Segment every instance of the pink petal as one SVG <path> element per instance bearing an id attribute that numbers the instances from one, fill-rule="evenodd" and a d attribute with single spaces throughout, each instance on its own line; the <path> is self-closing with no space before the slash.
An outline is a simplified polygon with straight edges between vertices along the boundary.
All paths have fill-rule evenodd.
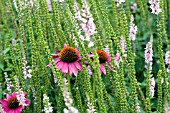
<path id="1" fill-rule="evenodd" d="M 24 108 L 24 106 L 21 106 L 17 108 L 16 107 L 15 112 L 17 113 L 21 113 Z"/>
<path id="2" fill-rule="evenodd" d="M 22 111 L 18 110 L 18 108 L 16 109 L 10 109 L 6 112 L 9 113 L 21 113 L 23 111 L 21 110 Z"/>
<path id="3" fill-rule="evenodd" d="M 24 92 L 24 96 L 28 95 L 26 94 L 28 93 Z"/>
<path id="4" fill-rule="evenodd" d="M 12 94 L 12 97 L 16 97 L 17 95 L 16 91 L 15 93 L 14 91 Z"/>
<path id="5" fill-rule="evenodd" d="M 53 62 L 56 64 L 60 61 L 62 60 L 59 58 L 58 58 Z"/>
<path id="6" fill-rule="evenodd" d="M 68 63 L 64 62 L 63 63 L 63 67 L 61 69 L 63 73 L 68 73 Z"/>
<path id="7" fill-rule="evenodd" d="M 85 59 L 84 62 L 87 66 L 88 64 L 88 63 Z"/>
<path id="8" fill-rule="evenodd" d="M 93 57 L 95 55 L 91 54 L 88 54 L 89 57 Z"/>
<path id="9" fill-rule="evenodd" d="M 65 62 L 61 61 L 57 63 L 57 67 L 60 71 L 62 68 L 64 63 Z"/>
<path id="10" fill-rule="evenodd" d="M 7 106 L 3 106 L 3 110 L 6 112 L 11 110 L 10 109 L 8 106 L 7 104 Z"/>
<path id="11" fill-rule="evenodd" d="M 6 95 L 7 101 L 11 98 L 11 95 L 8 94 Z"/>
<path id="12" fill-rule="evenodd" d="M 115 55 L 114 58 L 116 60 L 118 60 L 119 56 L 117 55 Z"/>
<path id="13" fill-rule="evenodd" d="M 60 53 L 60 50 L 56 50 L 57 53 Z"/>
<path id="14" fill-rule="evenodd" d="M 78 73 L 78 71 L 75 65 L 73 64 L 75 63 L 72 63 L 70 64 L 72 68 L 72 72 L 73 72 L 76 77 Z"/>
<path id="15" fill-rule="evenodd" d="M 53 58 L 58 58 L 58 54 L 51 54 Z"/>
<path id="16" fill-rule="evenodd" d="M 76 62 L 74 62 L 74 64 L 79 70 L 83 70 L 82 65 L 80 63 Z"/>
<path id="17" fill-rule="evenodd" d="M 111 71 L 114 71 L 112 67 L 108 64 L 106 64 Z"/>
<path id="18" fill-rule="evenodd" d="M 69 72 L 69 75 L 72 76 L 72 72 L 73 74 L 72 69 L 72 67 L 69 63 L 68 66 L 69 70 L 68 68 Z"/>
<path id="19" fill-rule="evenodd" d="M 64 47 L 67 47 L 67 44 L 64 44 Z"/>
<path id="20" fill-rule="evenodd" d="M 52 67 L 52 64 L 48 64 L 47 67 Z"/>
<path id="21" fill-rule="evenodd" d="M 105 68 L 103 64 L 100 64 L 100 68 L 103 73 L 106 74 L 106 72 Z"/>
<path id="22" fill-rule="evenodd" d="M 0 104 L 1 102 L 3 106 L 7 106 L 8 105 L 8 101 L 6 100 L 0 100 Z"/>
<path id="23" fill-rule="evenodd" d="M 29 99 L 26 99 L 25 103 L 27 106 L 31 104 L 30 103 Z"/>
<path id="24" fill-rule="evenodd" d="M 111 60 L 110 56 L 107 52 L 107 62 L 110 62 Z"/>

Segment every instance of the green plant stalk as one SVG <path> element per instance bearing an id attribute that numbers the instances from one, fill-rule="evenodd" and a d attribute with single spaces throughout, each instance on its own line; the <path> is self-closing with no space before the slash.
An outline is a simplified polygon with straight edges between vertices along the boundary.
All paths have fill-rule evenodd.
<path id="1" fill-rule="evenodd" d="M 75 96 L 78 108 L 79 112 L 82 113 L 84 112 L 81 98 L 80 92 L 77 86 L 75 89 L 76 95 L 77 96 Z"/>
<path id="2" fill-rule="evenodd" d="M 42 10 L 45 12 L 45 16 L 47 20 L 47 23 L 50 25 L 48 26 L 52 34 L 52 37 L 51 37 L 54 42 L 54 49 L 57 49 L 61 47 L 59 43 L 59 39 L 56 32 L 53 24 L 50 16 L 48 12 L 48 10 L 47 5 L 45 0 L 41 0 L 40 2 Z"/>
<path id="3" fill-rule="evenodd" d="M 84 81 L 87 81 L 85 82 L 86 86 L 86 92 L 90 99 L 90 104 L 91 102 L 93 107 L 94 106 L 95 108 L 95 104 L 94 95 L 91 87 L 91 83 L 89 78 L 87 69 L 85 65 L 83 65 L 84 72 L 83 70 L 84 77 L 83 75 L 84 79 Z"/>
<path id="4" fill-rule="evenodd" d="M 151 113 L 151 107 L 150 102 L 151 104 L 150 100 L 151 102 L 150 97 L 150 86 L 151 76 L 150 72 L 151 73 L 149 69 L 150 65 L 150 64 L 147 65 L 147 69 L 146 82 L 147 86 L 146 87 L 146 98 L 147 108 L 147 112 Z"/>
<path id="5" fill-rule="evenodd" d="M 108 107 L 109 107 L 108 110 L 109 112 L 114 113 L 115 113 L 114 107 L 111 101 L 110 96 L 107 92 L 105 87 L 103 83 L 103 88 L 104 86 L 103 91 L 104 96 L 105 94 L 104 98 L 107 103 Z"/>
<path id="6" fill-rule="evenodd" d="M 157 113 L 162 113 L 163 111 L 163 105 L 162 92 L 162 84 L 161 83 L 162 79 L 161 75 L 162 77 L 162 70 L 159 70 L 157 77 L 158 75 L 158 102 L 157 109 Z"/>
<path id="7" fill-rule="evenodd" d="M 97 68 L 94 70 L 94 76 L 96 76 L 96 78 L 98 85 L 97 83 L 98 88 L 97 86 L 96 91 L 98 99 L 99 108 L 101 112 L 106 113 L 107 111 L 106 112 L 106 107 L 104 103 L 104 101 L 103 88 L 104 88 L 102 84 L 103 84 L 102 81 L 101 74 L 100 73 L 100 69 L 99 60 L 97 59 L 99 59 L 98 55 L 96 51 L 93 51 L 94 56 L 93 67 Z"/>
<path id="8" fill-rule="evenodd" d="M 33 81 L 35 84 L 35 88 L 37 91 L 37 96 L 36 94 L 37 98 L 37 103 L 36 101 L 37 105 L 37 111 L 35 112 L 41 112 L 41 100 L 42 102 L 41 97 L 41 89 L 40 85 L 39 76 L 37 73 L 38 72 L 37 63 L 37 58 L 38 60 L 37 56 L 38 50 L 37 52 L 36 44 L 33 32 L 32 19 L 30 13 L 31 15 L 30 9 L 26 8 L 25 11 L 26 22 L 27 26 L 28 34 L 31 46 L 31 53 L 32 69 Z"/>
<path id="9" fill-rule="evenodd" d="M 164 81 L 164 86 L 165 84 L 164 88 L 164 92 L 166 97 L 167 97 L 168 103 L 170 103 L 169 100 L 170 102 L 170 98 L 168 88 L 166 84 L 167 84 L 166 74 L 166 70 L 164 60 L 163 52 L 162 47 L 163 49 L 162 42 L 163 32 L 161 31 L 165 28 L 162 28 L 166 26 L 163 25 L 164 17 L 164 11 L 163 9 L 161 13 L 160 11 L 160 19 L 156 20 L 158 21 L 157 26 L 157 30 L 158 34 L 157 32 L 158 37 L 157 41 L 158 47 L 158 55 L 160 62 L 160 68 L 162 71 L 162 77 Z M 161 10 L 163 7 L 163 0 L 161 0 L 160 3 Z"/>
<path id="10" fill-rule="evenodd" d="M 134 59 L 134 55 L 132 51 L 132 48 L 131 43 L 129 38 L 127 21 L 125 13 L 123 8 L 121 8 L 120 14 L 122 15 L 122 19 L 120 20 L 120 24 L 122 28 L 122 36 L 125 37 L 127 48 L 127 54 L 128 52 L 127 59 L 129 64 L 128 67 L 129 70 L 130 84 L 132 96 L 133 97 L 132 100 L 132 108 L 134 113 L 137 113 L 137 108 L 136 110 L 137 103 L 137 99 L 136 84 L 134 84 L 138 82 L 137 81 L 135 77 L 135 73 L 136 73 L 134 68 L 135 64 Z"/>
<path id="11" fill-rule="evenodd" d="M 68 42 L 65 35 L 64 31 L 62 29 L 60 22 L 60 18 L 61 14 L 60 16 L 61 13 L 59 11 L 59 7 L 60 9 L 59 4 L 58 2 L 53 2 L 55 1 L 51 0 L 52 1 L 51 4 L 52 2 L 53 13 L 54 21 L 56 29 L 57 34 L 59 39 L 62 40 L 67 44 L 68 44 Z"/>

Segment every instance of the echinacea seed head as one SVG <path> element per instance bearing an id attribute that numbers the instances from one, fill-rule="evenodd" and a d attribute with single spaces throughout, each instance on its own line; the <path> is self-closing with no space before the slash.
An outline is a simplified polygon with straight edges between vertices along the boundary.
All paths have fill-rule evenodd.
<path id="1" fill-rule="evenodd" d="M 108 57 L 106 52 L 102 50 L 97 50 L 97 53 L 99 57 L 99 62 L 101 63 L 105 63 L 107 61 L 107 57 Z"/>
<path id="2" fill-rule="evenodd" d="M 18 98 L 12 98 L 8 100 L 8 107 L 11 109 L 15 109 L 19 107 L 19 103 L 17 99 Z"/>
<path id="3" fill-rule="evenodd" d="M 68 46 L 64 47 L 60 52 L 60 55 L 59 55 L 61 59 L 62 60 L 68 63 L 70 63 L 75 62 L 78 58 L 78 53 L 75 48 L 71 47 L 72 46 Z"/>

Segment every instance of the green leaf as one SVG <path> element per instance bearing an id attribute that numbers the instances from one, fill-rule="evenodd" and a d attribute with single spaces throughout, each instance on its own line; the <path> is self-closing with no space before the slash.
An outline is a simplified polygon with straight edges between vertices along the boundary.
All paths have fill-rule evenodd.
<path id="1" fill-rule="evenodd" d="M 4 68 L 3 64 L 0 64 L 0 69 L 3 70 L 4 70 Z"/>
<path id="2" fill-rule="evenodd" d="M 11 49 L 9 48 L 5 48 L 7 49 L 3 50 L 4 55 L 5 54 Z"/>

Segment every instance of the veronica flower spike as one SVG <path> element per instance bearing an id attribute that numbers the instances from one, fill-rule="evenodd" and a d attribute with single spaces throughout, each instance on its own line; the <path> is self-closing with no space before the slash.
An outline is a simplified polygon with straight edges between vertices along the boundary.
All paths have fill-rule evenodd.
<path id="1" fill-rule="evenodd" d="M 69 73 L 69 74 L 71 77 L 73 72 L 76 77 L 78 73 L 78 70 L 76 69 L 83 70 L 82 66 L 80 62 L 80 54 L 79 50 L 73 47 L 69 46 L 68 47 L 65 43 L 64 48 L 61 49 L 61 51 L 56 51 L 59 53 L 57 54 L 52 54 L 53 58 L 55 58 L 55 61 L 54 61 L 58 69 L 62 71 L 64 73 Z"/>
<path id="2" fill-rule="evenodd" d="M 2 107 L 4 111 L 4 112 L 9 113 L 21 113 L 25 106 L 29 106 L 30 102 L 26 97 L 25 99 L 26 94 L 24 91 L 23 96 L 25 97 L 21 99 L 23 100 L 18 100 L 18 96 L 17 92 L 13 92 L 12 95 L 7 94 L 6 97 L 6 99 L 2 100 L 0 100 L 0 103 L 2 103 Z"/>

